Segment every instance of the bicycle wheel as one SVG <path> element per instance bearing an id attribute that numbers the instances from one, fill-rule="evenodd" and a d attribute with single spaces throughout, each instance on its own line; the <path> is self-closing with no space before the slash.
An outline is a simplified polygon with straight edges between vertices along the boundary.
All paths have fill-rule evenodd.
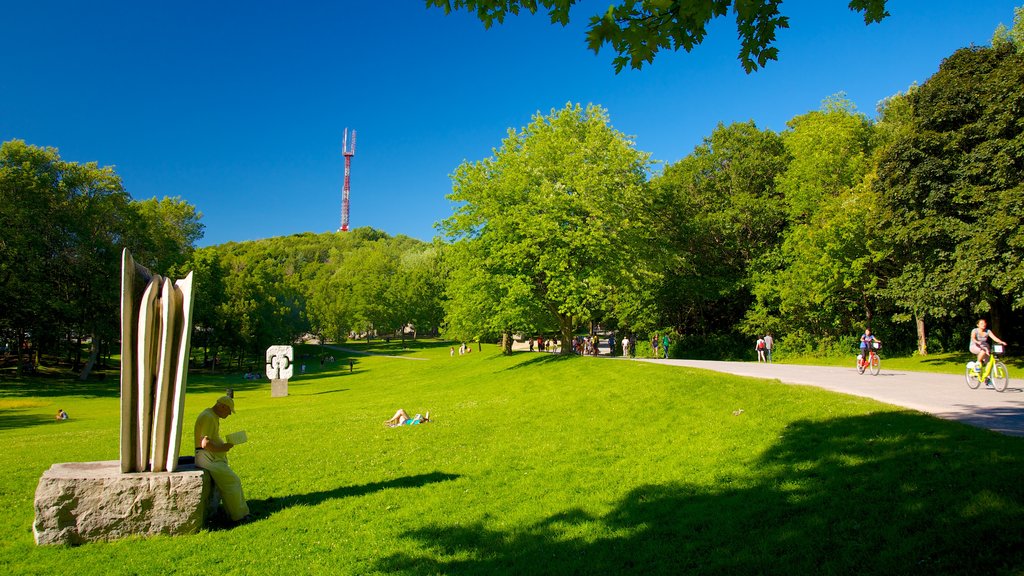
<path id="1" fill-rule="evenodd" d="M 870 361 L 870 370 L 872 375 L 878 375 L 880 371 L 880 358 L 876 355 L 872 354 Z"/>
<path id="2" fill-rule="evenodd" d="M 866 363 L 862 362 L 859 358 L 857 361 L 857 368 L 858 372 L 862 375 L 864 372 L 866 367 Z"/>
<path id="3" fill-rule="evenodd" d="M 966 383 L 970 389 L 977 389 L 980 384 L 979 374 L 972 369 L 973 368 L 967 367 L 965 375 Z"/>
<path id="4" fill-rule="evenodd" d="M 990 377 L 996 391 L 1001 392 L 1005 391 L 1007 387 L 1009 378 L 1007 368 L 1002 362 L 996 362 Z"/>

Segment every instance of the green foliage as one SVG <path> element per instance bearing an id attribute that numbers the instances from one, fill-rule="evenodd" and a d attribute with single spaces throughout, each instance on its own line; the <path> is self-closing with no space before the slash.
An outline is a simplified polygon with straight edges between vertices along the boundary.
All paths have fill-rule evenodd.
<path id="1" fill-rule="evenodd" d="M 1014 8 L 1014 16 L 1012 28 L 1008 29 L 1004 24 L 1000 23 L 993 34 L 992 47 L 997 50 L 1006 49 L 1010 49 L 1014 50 L 1019 54 L 1024 53 L 1024 6 Z"/>
<path id="2" fill-rule="evenodd" d="M 118 313 L 121 252 L 125 246 L 143 256 L 143 262 L 170 267 L 181 261 L 203 232 L 195 208 L 179 200 L 133 202 L 112 168 L 91 163 L 81 164 L 62 160 L 56 149 L 31 146 L 17 139 L 0 145 L 0 218 L 4 223 L 4 233 L 0 239 L 0 330 L 5 338 L 20 343 L 28 337 L 36 351 L 56 353 L 69 341 L 91 338 L 94 360 L 104 342 L 106 349 L 119 335 Z M 82 376 L 88 376 L 89 364 Z"/>
<path id="3" fill-rule="evenodd" d="M 658 242 L 665 245 L 673 258 L 667 262 L 666 276 L 659 298 L 665 316 L 662 320 L 687 333 L 706 334 L 731 332 L 733 322 L 744 313 L 751 299 L 747 279 L 748 267 L 758 258 L 778 245 L 785 227 L 787 208 L 775 185 L 776 179 L 790 162 L 781 137 L 770 130 L 759 130 L 753 122 L 719 126 L 688 156 L 668 168 L 652 185 L 665 200 L 659 205 Z"/>
<path id="4" fill-rule="evenodd" d="M 492 158 L 460 165 L 453 176 L 453 193 L 448 197 L 461 205 L 440 226 L 456 246 L 448 263 L 452 266 L 448 292 L 447 321 L 461 336 L 499 331 L 531 331 L 554 324 L 568 341 L 577 326 L 601 315 L 616 318 L 624 326 L 650 317 L 646 310 L 653 306 L 650 288 L 658 276 L 653 232 L 654 210 L 645 183 L 649 155 L 635 150 L 631 141 L 609 126 L 607 112 L 596 106 L 569 105 L 544 117 L 538 113 L 528 127 L 510 133 Z"/>
<path id="5" fill-rule="evenodd" d="M 898 305 L 916 314 L 938 315 L 955 310 L 999 313 L 1007 304 L 1024 306 L 1024 286 L 1019 280 L 1022 266 L 1021 201 L 1024 196 L 1024 125 L 1020 121 L 1024 95 L 1024 56 L 1009 49 L 972 48 L 960 50 L 944 61 L 939 72 L 908 97 L 912 111 L 909 126 L 885 148 L 879 161 L 878 188 L 889 210 L 888 240 L 901 257 L 900 270 L 889 285 L 891 295 Z"/>
<path id="6" fill-rule="evenodd" d="M 174 198 L 166 197 L 161 200 L 155 198 L 134 202 L 130 205 L 137 213 L 141 229 L 137 233 L 138 239 L 132 252 L 135 261 L 155 271 L 169 271 L 176 266 L 180 266 L 191 256 L 195 243 L 203 237 L 205 226 L 199 221 L 202 216 L 195 207 L 179 197 Z"/>
<path id="7" fill-rule="evenodd" d="M 778 58 L 778 50 L 774 45 L 777 29 L 789 28 L 789 20 L 779 11 L 782 0 L 769 0 L 754 2 L 742 0 L 619 0 L 609 6 L 605 13 L 590 17 L 586 35 L 588 47 L 597 54 L 604 45 L 610 45 L 617 55 L 612 61 L 617 73 L 627 66 L 638 69 L 651 62 L 660 50 L 684 50 L 688 52 L 704 41 L 710 20 L 727 15 L 731 9 L 735 16 L 740 45 L 739 60 L 748 74 Z M 542 8 L 547 10 L 553 23 L 568 25 L 570 9 L 578 0 L 426 0 L 427 7 L 440 7 L 447 13 L 462 9 L 474 11 L 486 28 L 503 21 L 507 14 L 517 15 L 522 10 L 535 13 Z M 880 21 L 889 15 L 885 8 L 887 0 L 850 0 L 849 8 L 863 13 L 866 24 Z"/>
<path id="8" fill-rule="evenodd" d="M 5 382 L 0 390 L 0 564 L 6 574 L 124 574 L 520 574 L 528 573 L 759 574 L 1006 574 L 1024 571 L 1024 555 L 1015 529 L 1024 520 L 1023 441 L 868 400 L 807 387 L 637 362 L 524 354 L 503 357 L 493 345 L 463 357 L 448 358 L 448 343 L 432 343 L 410 355 L 427 361 L 334 353 L 343 361 L 292 379 L 287 398 L 271 398 L 268 384 L 243 381 L 239 375 L 190 377 L 184 415 L 189 424 L 229 386 L 235 387 L 238 412 L 221 424 L 222 431 L 247 430 L 250 441 L 229 454 L 257 520 L 235 529 L 211 527 L 195 535 L 130 539 L 72 547 L 37 547 L 32 540 L 32 498 L 41 473 L 54 463 L 117 459 L 118 401 L 112 383 Z M 430 411 L 433 423 L 392 430 L 380 424 L 400 407 L 414 413 Z M 72 420 L 55 423 L 53 412 L 65 408 Z M 347 359 L 354 358 L 356 370 L 348 374 Z"/>
<path id="9" fill-rule="evenodd" d="M 756 302 L 747 314 L 743 324 L 745 333 L 757 334 L 768 328 L 780 334 L 806 332 L 816 338 L 835 338 L 855 330 L 860 318 L 866 318 L 869 325 L 874 315 L 880 266 L 888 257 L 888 252 L 879 238 L 879 200 L 869 184 L 874 134 L 872 124 L 841 96 L 825 100 L 823 109 L 792 119 L 783 139 L 792 160 L 776 182 L 789 210 L 789 226 L 781 246 L 761 258 L 750 270 Z"/>

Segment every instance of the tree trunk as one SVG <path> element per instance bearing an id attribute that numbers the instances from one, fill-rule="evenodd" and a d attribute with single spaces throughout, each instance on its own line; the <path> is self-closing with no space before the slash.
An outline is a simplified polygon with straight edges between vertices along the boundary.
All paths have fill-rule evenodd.
<path id="1" fill-rule="evenodd" d="M 991 321 L 989 323 L 989 329 L 999 337 L 1003 333 L 1001 323 L 1002 316 L 1000 308 L 1000 303 L 998 300 L 989 304 Z"/>
<path id="2" fill-rule="evenodd" d="M 511 334 L 507 331 L 502 331 L 502 353 L 505 355 L 512 355 L 512 339 Z"/>
<path id="3" fill-rule="evenodd" d="M 98 357 L 99 351 L 99 339 L 94 333 L 91 337 L 90 352 L 89 358 L 85 366 L 79 376 L 79 381 L 86 381 L 89 377 Z"/>
<path id="4" fill-rule="evenodd" d="M 917 333 L 918 347 L 918 354 L 925 357 L 928 353 L 924 318 L 923 314 L 915 314 L 915 320 Z"/>
<path id="5" fill-rule="evenodd" d="M 565 355 L 573 354 L 572 340 L 573 342 L 573 326 L 570 318 L 565 316 L 559 315 L 558 318 L 561 336 L 562 339 L 561 344 L 560 354 Z"/>
<path id="6" fill-rule="evenodd" d="M 16 350 L 17 359 L 16 372 L 19 377 L 23 374 L 23 358 L 24 336 L 24 331 L 19 328 L 18 331 L 17 352 Z"/>

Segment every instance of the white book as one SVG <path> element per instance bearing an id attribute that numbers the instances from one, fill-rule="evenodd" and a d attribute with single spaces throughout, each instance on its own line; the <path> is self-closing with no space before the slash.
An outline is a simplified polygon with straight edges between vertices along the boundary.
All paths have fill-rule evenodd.
<path id="1" fill-rule="evenodd" d="M 225 437 L 225 441 L 231 444 L 236 445 L 244 443 L 247 441 L 247 433 L 243 430 L 229 434 Z"/>

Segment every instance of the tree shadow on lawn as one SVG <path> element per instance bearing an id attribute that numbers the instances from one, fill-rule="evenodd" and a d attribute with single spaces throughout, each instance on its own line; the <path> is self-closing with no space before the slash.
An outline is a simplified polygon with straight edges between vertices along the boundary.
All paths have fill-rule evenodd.
<path id="1" fill-rule="evenodd" d="M 48 424 L 55 425 L 60 425 L 64 423 L 57 421 L 51 416 L 46 416 L 37 414 L 23 413 L 20 410 L 6 409 L 0 411 L 0 430 L 14 429 Z"/>
<path id="2" fill-rule="evenodd" d="M 458 526 L 435 524 L 411 530 L 404 536 L 422 545 L 422 554 L 395 553 L 378 561 L 378 570 L 411 574 L 459 573 L 476 574 L 629 574 L 984 574 L 1017 573 L 1024 568 L 1024 554 L 1019 529 L 1024 519 L 1024 491 L 1019 480 L 1024 469 L 1024 442 L 910 413 L 889 412 L 822 422 L 801 421 L 790 424 L 778 441 L 741 479 L 721 475 L 712 486 L 678 483 L 642 486 L 631 491 L 605 516 L 574 509 L 560 512 L 536 524 L 501 530 L 484 521 Z"/>
<path id="3" fill-rule="evenodd" d="M 119 375 L 101 380 L 82 381 L 72 378 L 26 378 L 18 380 L 0 382 L 0 397 L 39 397 L 44 398 L 62 396 L 75 396 L 85 398 L 107 398 L 120 396 L 120 388 Z"/>
<path id="4" fill-rule="evenodd" d="M 390 480 L 351 486 L 342 486 L 334 489 L 279 497 L 272 497 L 260 500 L 252 500 L 248 502 L 253 515 L 258 518 L 267 517 L 279 511 L 295 506 L 315 506 L 328 500 L 342 498 L 361 496 L 381 491 L 390 488 L 413 488 L 425 486 L 429 484 L 459 479 L 461 475 L 439 472 L 430 473 L 407 476 Z"/>
<path id="5" fill-rule="evenodd" d="M 505 370 L 516 370 L 528 367 L 533 367 L 544 364 L 569 361 L 579 357 L 573 354 L 566 355 L 546 353 L 514 352 L 513 355 L 528 354 L 536 354 L 536 357 L 506 368 Z"/>

